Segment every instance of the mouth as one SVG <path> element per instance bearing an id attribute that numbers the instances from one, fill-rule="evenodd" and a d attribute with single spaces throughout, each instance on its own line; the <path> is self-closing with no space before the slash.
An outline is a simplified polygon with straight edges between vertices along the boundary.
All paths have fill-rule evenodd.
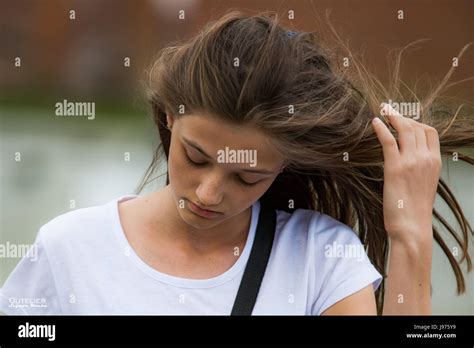
<path id="1" fill-rule="evenodd" d="M 188 203 L 190 209 L 196 214 L 202 217 L 209 218 L 214 218 L 221 214 L 220 212 L 204 209 L 192 202 L 188 200 L 189 205 Z"/>

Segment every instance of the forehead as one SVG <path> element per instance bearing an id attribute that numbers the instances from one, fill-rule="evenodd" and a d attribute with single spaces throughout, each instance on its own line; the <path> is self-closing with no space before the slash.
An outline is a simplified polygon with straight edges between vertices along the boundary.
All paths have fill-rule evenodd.
<path id="1" fill-rule="evenodd" d="M 268 162 L 270 164 L 284 159 L 276 149 L 272 142 L 271 138 L 256 128 L 249 125 L 235 125 L 224 121 L 218 118 L 206 115 L 193 114 L 180 117 L 177 121 L 179 124 L 179 134 L 184 137 L 198 144 L 205 152 L 214 157 L 218 150 L 222 150 L 226 147 L 233 149 L 248 149 L 257 151 L 258 159 L 260 163 Z"/>

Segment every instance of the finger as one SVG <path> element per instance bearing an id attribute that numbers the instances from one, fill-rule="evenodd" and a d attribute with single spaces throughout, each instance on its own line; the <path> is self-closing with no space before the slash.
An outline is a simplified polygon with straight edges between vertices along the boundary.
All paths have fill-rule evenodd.
<path id="1" fill-rule="evenodd" d="M 426 136 L 427 140 L 427 145 L 429 149 L 432 153 L 437 155 L 440 156 L 440 144 L 439 137 L 438 133 L 436 129 L 432 127 L 426 126 L 425 131 Z"/>
<path id="2" fill-rule="evenodd" d="M 413 127 L 407 119 L 399 113 L 390 105 L 384 103 L 381 111 L 383 114 L 388 116 L 389 121 L 393 126 L 396 130 L 398 134 L 399 143 L 400 147 L 400 153 L 410 152 L 416 149 L 416 144 L 415 131 Z"/>
<path id="3" fill-rule="evenodd" d="M 396 140 L 386 125 L 377 117 L 375 117 L 372 122 L 375 131 L 378 139 L 381 144 L 383 149 L 384 161 L 397 160 L 400 154 L 398 149 Z"/>
<path id="4" fill-rule="evenodd" d="M 422 123 L 418 123 L 423 129 L 425 133 L 426 139 L 427 148 L 432 152 L 438 154 L 440 153 L 440 144 L 438 132 L 435 128 Z"/>
<path id="5" fill-rule="evenodd" d="M 425 128 L 424 125 L 412 119 L 407 119 L 413 127 L 415 131 L 416 148 L 417 150 L 428 151 L 427 137 L 425 132 Z"/>

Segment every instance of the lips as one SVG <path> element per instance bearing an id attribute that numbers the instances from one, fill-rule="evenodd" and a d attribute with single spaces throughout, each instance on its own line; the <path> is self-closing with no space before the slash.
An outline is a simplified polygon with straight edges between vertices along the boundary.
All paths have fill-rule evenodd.
<path id="1" fill-rule="evenodd" d="M 207 209 L 205 209 L 199 205 L 198 205 L 195 203 L 193 203 L 195 206 L 202 210 L 207 211 L 211 213 L 220 213 L 217 211 Z"/>
<path id="2" fill-rule="evenodd" d="M 189 205 L 191 210 L 197 214 L 203 217 L 210 218 L 212 218 L 220 214 L 220 213 L 215 211 L 204 209 L 199 206 L 191 201 L 189 201 Z"/>

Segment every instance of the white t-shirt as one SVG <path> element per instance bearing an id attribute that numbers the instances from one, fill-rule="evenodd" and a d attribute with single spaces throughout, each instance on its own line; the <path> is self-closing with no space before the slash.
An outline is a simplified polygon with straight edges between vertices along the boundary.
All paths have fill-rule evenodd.
<path id="1" fill-rule="evenodd" d="M 106 204 L 77 210 L 58 216 L 40 228 L 34 245 L 35 251 L 23 257 L 7 279 L 0 291 L 0 311 L 9 314 L 90 314 L 221 315 L 229 315 L 250 253 L 256 230 L 260 208 L 259 200 L 253 205 L 251 223 L 246 244 L 235 264 L 228 270 L 216 277 L 208 279 L 186 279 L 159 272 L 140 259 L 128 242 L 120 223 L 117 202 L 138 197 L 127 195 L 115 199 Z M 375 291 L 381 282 L 381 276 L 370 262 L 357 235 L 352 229 L 329 216 L 312 210 L 298 209 L 291 213 L 278 210 L 274 242 L 269 261 L 252 315 L 319 315 L 330 306 L 372 283 Z"/>

